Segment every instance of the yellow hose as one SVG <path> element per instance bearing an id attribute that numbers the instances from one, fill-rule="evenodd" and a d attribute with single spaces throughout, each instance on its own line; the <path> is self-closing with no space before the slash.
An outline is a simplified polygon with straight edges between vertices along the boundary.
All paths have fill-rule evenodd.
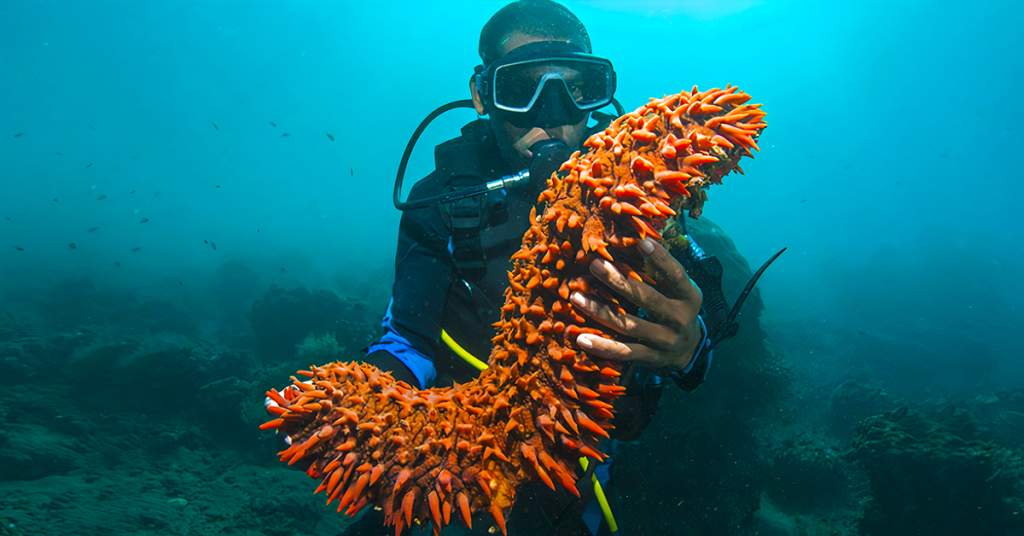
<path id="1" fill-rule="evenodd" d="M 443 343 L 444 342 L 459 356 L 471 365 L 481 371 L 487 369 L 488 365 L 475 357 L 455 342 L 445 330 L 442 330 L 441 334 Z"/>
<path id="2" fill-rule="evenodd" d="M 441 340 L 455 353 L 471 365 L 481 371 L 487 369 L 488 365 L 475 357 L 463 348 L 455 341 L 451 337 L 444 329 L 441 333 Z M 594 487 L 594 492 L 609 528 L 610 532 L 614 534 L 618 529 L 609 504 L 605 495 L 603 489 L 596 476 L 592 474 L 591 477 Z M 580 457 L 579 462 L 585 472 L 590 462 L 586 457 Z"/>

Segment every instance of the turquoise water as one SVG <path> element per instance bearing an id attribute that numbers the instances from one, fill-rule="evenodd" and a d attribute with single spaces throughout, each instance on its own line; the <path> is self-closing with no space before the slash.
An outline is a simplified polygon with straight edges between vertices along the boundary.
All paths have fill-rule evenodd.
<path id="1" fill-rule="evenodd" d="M 503 2 L 18 2 L 0 1 L 0 320 L 4 368 L 0 369 L 0 534 L 185 533 L 333 534 L 337 521 L 309 503 L 310 481 L 273 465 L 272 440 L 251 432 L 263 390 L 304 361 L 268 358 L 257 322 L 286 323 L 284 306 L 258 318 L 253 303 L 274 303 L 268 288 L 324 290 L 334 324 L 294 324 L 298 336 L 329 329 L 350 337 L 334 355 L 351 356 L 371 341 L 389 295 L 399 215 L 390 203 L 394 176 L 409 135 L 424 116 L 442 103 L 467 98 L 480 28 Z M 1024 349 L 1022 176 L 1017 167 L 1024 138 L 1017 110 L 1024 69 L 1024 10 L 1018 2 L 601 2 L 566 2 L 589 30 L 595 53 L 612 59 L 619 78 L 617 98 L 628 111 L 653 98 L 691 88 L 739 85 L 769 112 L 758 155 L 711 192 L 703 215 L 723 229 L 754 267 L 782 247 L 790 248 L 760 280 L 761 325 L 785 378 L 764 405 L 743 409 L 752 423 L 742 442 L 756 497 L 721 491 L 721 508 L 736 510 L 738 522 L 707 522 L 668 481 L 658 493 L 623 492 L 625 530 L 647 534 L 881 534 L 885 515 L 932 520 L 934 512 L 885 510 L 871 480 L 873 461 L 855 457 L 826 463 L 824 452 L 848 453 L 871 432 L 860 420 L 883 414 L 933 451 L 956 442 L 928 443 L 919 433 L 984 443 L 1012 461 L 1024 439 Z M 690 436 L 671 409 L 696 403 L 673 391 L 645 439 L 623 456 L 647 471 L 663 471 Z M 456 115 L 428 129 L 408 171 L 409 181 L 430 171 L 432 148 L 474 115 Z M 808 504 L 779 482 L 806 489 L 812 471 L 834 502 Z M 1008 514 L 1018 525 L 986 525 L 979 534 L 1019 534 L 1021 513 Z M 669 460 L 645 468 L 644 452 Z M 905 405 L 923 420 L 890 414 Z M 730 383 L 718 393 L 741 393 L 744 385 Z M 680 409 L 680 415 L 715 420 L 707 414 Z M 989 489 L 1013 471 L 982 481 Z M 711 445 L 717 453 L 731 449 L 725 439 Z M 769 405 L 784 417 L 769 419 L 762 410 Z M 743 470 L 729 476 L 741 488 Z M 826 407 L 845 416 L 832 422 Z"/>

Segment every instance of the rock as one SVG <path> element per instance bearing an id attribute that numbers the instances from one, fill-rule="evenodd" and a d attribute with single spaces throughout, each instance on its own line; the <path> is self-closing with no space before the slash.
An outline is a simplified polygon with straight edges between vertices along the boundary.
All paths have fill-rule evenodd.
<path id="1" fill-rule="evenodd" d="M 173 498 L 169 500 L 168 499 L 167 504 L 180 509 L 184 508 L 189 504 L 187 500 L 183 498 Z"/>
<path id="2" fill-rule="evenodd" d="M 904 406 L 894 411 L 866 419 L 859 427 L 850 457 L 860 462 L 869 476 L 872 495 L 860 523 L 863 534 L 879 536 L 914 534 L 926 534 L 937 536 L 971 534 L 1010 534 L 1024 530 L 1024 517 L 1018 514 L 1024 507 L 1021 484 L 1024 473 L 1024 461 L 1013 451 L 982 439 L 963 439 L 946 426 Z"/>

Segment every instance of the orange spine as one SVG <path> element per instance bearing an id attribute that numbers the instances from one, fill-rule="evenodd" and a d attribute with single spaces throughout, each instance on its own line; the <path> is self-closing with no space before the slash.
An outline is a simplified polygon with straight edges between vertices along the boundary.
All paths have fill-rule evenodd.
<path id="1" fill-rule="evenodd" d="M 452 512 L 467 527 L 475 513 L 489 512 L 504 533 L 504 516 L 513 503 L 517 486 L 535 479 L 554 489 L 557 484 L 575 493 L 576 461 L 580 456 L 605 457 L 596 447 L 612 428 L 613 402 L 625 389 L 618 385 L 621 365 L 592 358 L 574 342 L 581 332 L 611 338 L 618 336 L 575 311 L 569 297 L 572 291 L 594 296 L 635 313 L 635 306 L 617 298 L 588 272 L 589 263 L 600 257 L 613 262 L 623 273 L 654 283 L 646 274 L 635 244 L 649 236 L 657 239 L 671 217 L 684 210 L 697 218 L 706 199 L 705 190 L 735 169 L 740 158 L 749 155 L 765 125 L 760 105 L 745 105 L 750 96 L 730 86 L 705 92 L 691 91 L 655 100 L 615 120 L 610 127 L 586 140 L 587 154 L 576 153 L 552 176 L 531 215 L 532 224 L 515 256 L 489 367 L 472 383 L 419 391 L 368 364 L 334 363 L 299 372 L 308 380 L 293 378 L 294 388 L 267 394 L 284 408 L 262 428 L 277 428 L 292 438 L 292 445 L 280 453 L 282 462 L 313 461 L 306 473 L 323 481 L 318 488 L 350 514 L 369 504 L 381 506 L 397 534 L 413 523 L 431 523 L 436 534 L 448 523 Z"/>

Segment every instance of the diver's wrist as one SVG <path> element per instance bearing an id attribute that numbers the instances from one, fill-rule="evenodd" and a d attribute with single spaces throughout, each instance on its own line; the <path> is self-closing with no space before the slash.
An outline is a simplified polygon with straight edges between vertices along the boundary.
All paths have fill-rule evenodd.
<path id="1" fill-rule="evenodd" d="M 662 376 L 672 379 L 675 384 L 681 389 L 685 391 L 692 391 L 704 381 L 711 364 L 713 353 L 711 342 L 703 318 L 698 316 L 702 334 L 702 338 L 696 349 L 693 357 L 685 368 L 679 371 L 672 372 Z"/>

